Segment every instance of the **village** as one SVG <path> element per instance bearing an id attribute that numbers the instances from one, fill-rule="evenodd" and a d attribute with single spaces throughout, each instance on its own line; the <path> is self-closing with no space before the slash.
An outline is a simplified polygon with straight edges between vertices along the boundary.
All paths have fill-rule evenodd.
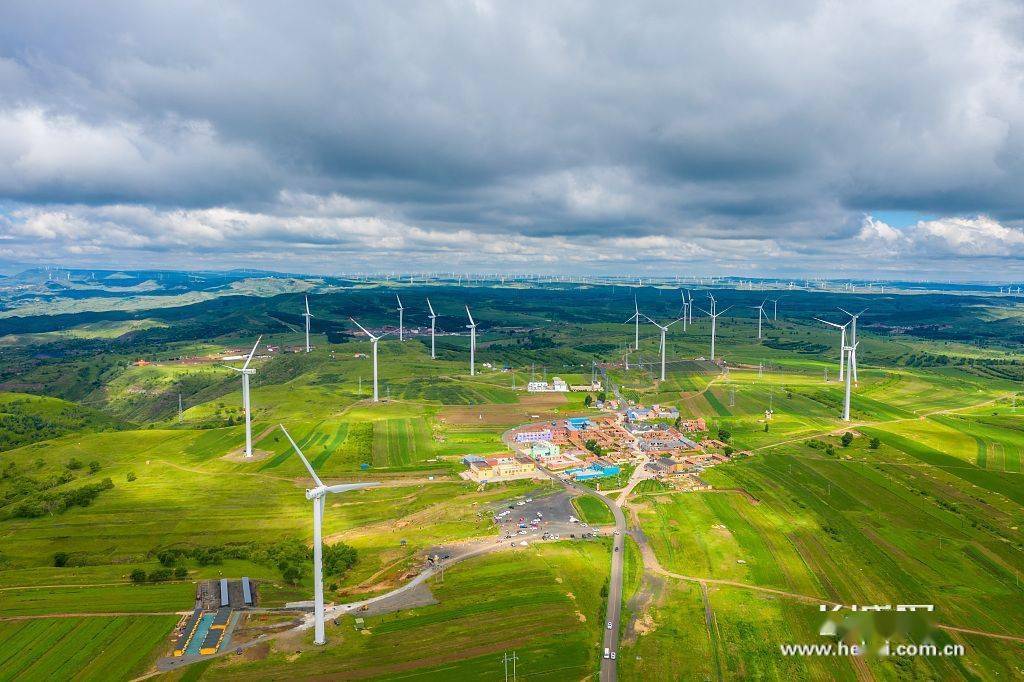
<path id="1" fill-rule="evenodd" d="M 503 439 L 510 451 L 489 456 L 468 455 L 461 460 L 467 466 L 462 478 L 480 483 L 488 483 L 544 476 L 542 469 L 568 481 L 593 482 L 599 489 L 601 480 L 617 478 L 627 467 L 642 466 L 644 478 L 655 478 L 679 490 L 700 490 L 708 487 L 699 477 L 706 467 L 729 460 L 733 453 L 728 444 L 706 437 L 708 427 L 703 418 L 683 418 L 673 406 L 623 404 L 615 400 L 598 401 L 591 407 L 601 412 L 594 416 L 577 416 L 522 425 L 505 433 Z M 556 377 L 549 386 L 531 386 L 530 390 L 564 390 L 565 383 Z M 600 391 L 600 385 L 584 387 Z"/>

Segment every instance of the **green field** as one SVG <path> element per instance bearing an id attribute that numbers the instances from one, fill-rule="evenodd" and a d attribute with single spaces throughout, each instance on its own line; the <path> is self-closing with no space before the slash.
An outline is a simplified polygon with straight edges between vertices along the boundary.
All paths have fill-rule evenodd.
<path id="1" fill-rule="evenodd" d="M 0 679 L 129 678 L 145 673 L 166 648 L 175 613 L 191 609 L 197 579 L 251 576 L 268 608 L 311 597 L 309 478 L 279 427 L 283 423 L 325 482 L 378 481 L 382 487 L 331 497 L 324 512 L 324 535 L 356 550 L 355 564 L 327 580 L 327 600 L 340 603 L 393 590 L 419 571 L 428 548 L 496 535 L 490 509 L 556 489 L 549 481 L 478 486 L 458 478 L 463 455 L 507 452 L 502 433 L 519 424 L 599 412 L 583 403 L 588 393 L 526 394 L 525 381 L 556 376 L 585 385 L 599 372 L 624 399 L 676 406 L 684 418 L 704 417 L 708 427 L 695 440 L 726 434 L 733 459 L 700 473 L 713 490 L 677 493 L 666 481 L 642 481 L 626 504 L 633 536 L 626 544 L 623 627 L 618 659 L 621 679 L 1011 679 L 1019 675 L 1024 633 L 1024 468 L 1024 372 L 1012 340 L 1023 318 L 984 299 L 994 327 L 966 315 L 947 326 L 951 297 L 892 296 L 870 301 L 879 326 L 866 328 L 850 425 L 838 420 L 843 388 L 836 379 L 836 339 L 809 318 L 865 305 L 853 295 L 797 292 L 786 304 L 793 317 L 768 324 L 762 343 L 744 309 L 722 322 L 717 342 L 729 370 L 706 361 L 710 331 L 703 321 L 668 336 L 669 377 L 654 382 L 658 337 L 645 325 L 627 371 L 621 361 L 633 334 L 618 308 L 636 293 L 648 310 L 668 319 L 679 294 L 668 287 L 614 288 L 400 286 L 407 307 L 429 296 L 436 308 L 455 317 L 468 301 L 482 324 L 476 376 L 468 375 L 467 338 L 449 318 L 434 361 L 424 336 L 380 343 L 381 403 L 369 402 L 370 362 L 365 337 L 347 335 L 349 314 L 378 329 L 394 323 L 379 301 L 393 295 L 394 282 L 325 287 L 310 297 L 321 312 L 313 353 L 276 350 L 255 361 L 252 390 L 255 458 L 244 460 L 238 375 L 211 358 L 250 347 L 260 333 L 275 350 L 300 346 L 294 294 L 313 285 L 297 280 L 249 281 L 233 296 L 193 292 L 168 308 L 140 291 L 102 311 L 67 301 L 56 308 L 68 317 L 0 316 L 0 617 L 0 633 Z M 504 651 L 518 653 L 519 675 L 533 679 L 593 679 L 598 669 L 609 561 L 608 542 L 559 541 L 478 556 L 429 581 L 438 604 L 367 617 L 364 635 L 347 615 L 329 627 L 329 646 L 313 648 L 309 632 L 275 636 L 258 655 L 225 657 L 166 677 L 170 679 L 273 679 L 299 677 L 498 679 Z M 781 657 L 777 644 L 819 640 L 816 600 L 867 604 L 930 603 L 943 626 L 942 636 L 969 646 L 964 660 L 866 661 Z M 575 497 L 576 516 L 588 524 L 612 524 L 612 514 L 596 496 Z M 184 578 L 133 585 L 131 570 L 157 571 L 169 550 Z M 618 476 L 588 484 L 612 491 L 625 485 L 635 468 L 630 462 Z M 921 334 L 886 332 L 910 309 Z M 300 574 L 286 578 L 288 548 L 299 548 Z M 754 292 L 728 289 L 719 293 L 741 307 Z"/>

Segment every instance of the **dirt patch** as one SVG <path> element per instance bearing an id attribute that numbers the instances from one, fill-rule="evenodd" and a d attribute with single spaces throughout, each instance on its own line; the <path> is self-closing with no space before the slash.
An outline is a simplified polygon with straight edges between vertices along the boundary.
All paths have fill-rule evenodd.
<path id="1" fill-rule="evenodd" d="M 491 426 L 513 426 L 539 418 L 546 419 L 557 415 L 556 409 L 566 403 L 565 394 L 533 394 L 521 397 L 519 403 L 501 404 L 467 405 L 447 406 L 438 412 L 437 417 L 439 422 L 454 426 L 486 425 Z"/>
<path id="2" fill-rule="evenodd" d="M 262 642 L 262 643 L 255 645 L 244 650 L 239 658 L 243 661 L 255 661 L 264 660 L 268 655 L 270 651 L 270 642 Z"/>
<path id="3" fill-rule="evenodd" d="M 231 462 L 248 463 L 263 461 L 275 455 L 272 451 L 254 449 L 251 457 L 245 457 L 244 452 L 244 445 L 222 456 L 220 459 Z"/>
<path id="4" fill-rule="evenodd" d="M 411 589 L 368 605 L 365 610 L 360 610 L 353 612 L 356 617 L 381 615 L 398 611 L 433 605 L 439 603 L 426 583 L 424 582 Z"/>

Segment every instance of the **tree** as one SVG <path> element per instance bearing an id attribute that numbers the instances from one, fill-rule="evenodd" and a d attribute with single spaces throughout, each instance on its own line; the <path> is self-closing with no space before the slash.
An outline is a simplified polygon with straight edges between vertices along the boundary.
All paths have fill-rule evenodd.
<path id="1" fill-rule="evenodd" d="M 718 433 L 718 440 L 724 442 L 728 442 L 732 434 L 727 430 L 719 428 Z"/>
<path id="2" fill-rule="evenodd" d="M 142 568 L 137 568 L 131 571 L 130 576 L 131 581 L 135 583 L 141 583 L 145 582 L 146 578 L 146 573 Z"/>
<path id="3" fill-rule="evenodd" d="M 188 570 L 183 566 L 179 566 L 174 569 L 174 577 L 177 579 L 182 579 L 186 578 L 188 574 Z"/>
<path id="4" fill-rule="evenodd" d="M 877 437 L 873 437 L 870 441 L 869 445 L 870 449 L 877 449 L 880 447 L 881 443 L 880 439 Z"/>
<path id="5" fill-rule="evenodd" d="M 852 442 L 854 438 L 852 433 L 846 431 L 841 438 L 841 443 L 843 447 L 848 447 Z"/>
<path id="6" fill-rule="evenodd" d="M 766 421 L 765 423 L 763 429 L 765 433 L 769 432 L 769 425 Z"/>
<path id="7" fill-rule="evenodd" d="M 285 581 L 293 585 L 297 585 L 301 579 L 302 575 L 301 569 L 295 565 L 289 564 L 282 569 L 282 575 Z"/>
<path id="8" fill-rule="evenodd" d="M 829 444 L 825 446 L 825 451 L 826 455 L 833 457 L 835 456 L 835 449 L 833 445 Z"/>
<path id="9" fill-rule="evenodd" d="M 593 400 L 592 396 L 588 394 L 584 399 L 584 406 L 589 407 L 593 404 Z"/>
<path id="10" fill-rule="evenodd" d="M 129 482 L 133 482 L 133 481 L 137 480 L 137 475 L 133 472 L 128 472 L 126 476 L 126 480 Z"/>
<path id="11" fill-rule="evenodd" d="M 73 470 L 78 470 L 83 468 L 84 466 L 83 462 L 82 462 L 76 458 L 73 458 L 68 461 L 66 465 L 68 469 Z"/>
<path id="12" fill-rule="evenodd" d="M 598 401 L 604 403 L 602 402 L 606 402 L 607 398 L 606 392 L 602 391 L 598 394 Z"/>
<path id="13" fill-rule="evenodd" d="M 58 552 L 54 554 L 53 563 L 54 567 L 66 567 L 68 559 L 68 554 L 65 552 Z"/>
<path id="14" fill-rule="evenodd" d="M 101 468 L 101 464 L 97 461 L 93 460 L 88 465 L 90 473 L 93 474 L 97 473 Z"/>

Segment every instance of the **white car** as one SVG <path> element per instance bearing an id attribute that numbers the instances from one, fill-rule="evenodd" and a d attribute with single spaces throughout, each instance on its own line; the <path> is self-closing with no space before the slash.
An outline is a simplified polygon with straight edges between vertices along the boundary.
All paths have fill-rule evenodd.
<path id="1" fill-rule="evenodd" d="M 612 629 L 612 623 L 613 622 L 609 621 L 607 623 L 607 629 Z"/>
<path id="2" fill-rule="evenodd" d="M 611 659 L 614 660 L 616 659 L 616 652 L 612 651 L 610 655 Z"/>

